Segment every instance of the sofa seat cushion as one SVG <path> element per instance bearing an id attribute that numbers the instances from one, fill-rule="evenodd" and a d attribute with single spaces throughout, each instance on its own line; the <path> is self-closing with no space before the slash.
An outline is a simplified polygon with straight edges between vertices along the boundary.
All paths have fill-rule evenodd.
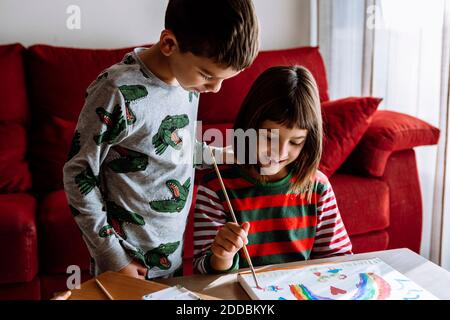
<path id="1" fill-rule="evenodd" d="M 335 193 L 338 206 L 345 226 L 350 236 L 368 233 L 369 232 L 383 230 L 389 227 L 390 215 L 390 205 L 389 188 L 386 183 L 377 179 L 341 174 L 335 174 L 330 180 Z"/>
<path id="2" fill-rule="evenodd" d="M 79 229 L 72 215 L 68 206 L 66 196 L 63 190 L 48 194 L 40 205 L 39 211 L 40 233 L 40 251 L 41 249 L 40 259 L 41 269 L 46 273 L 66 273 L 69 265 L 77 265 L 83 270 L 89 270 L 89 254 Z"/>
<path id="3" fill-rule="evenodd" d="M 0 284 L 0 301 L 7 300 L 41 300 L 40 285 L 40 279 L 37 275 L 32 281 L 8 284 Z"/>
<path id="4" fill-rule="evenodd" d="M 370 252 L 387 250 L 390 238 L 388 231 L 384 230 L 380 231 L 376 231 L 362 235 L 351 236 L 350 239 L 352 243 L 352 250 L 354 254 Z"/>
<path id="5" fill-rule="evenodd" d="M 38 253 L 36 216 L 36 199 L 32 196 L 28 194 L 0 194 L 0 244 L 0 255 L 1 259 L 0 268 L 0 284 L 14 283 L 31 281 L 36 276 L 38 269 Z"/>
<path id="6" fill-rule="evenodd" d="M 28 123 L 29 117 L 23 60 L 24 47 L 18 44 L 0 46 L 0 68 L 1 72 L 0 83 L 0 184 L 0 193 L 18 193 L 27 191 L 31 186 L 31 176 L 28 164 L 25 159 L 27 144 L 26 127 Z"/>
<path id="7" fill-rule="evenodd" d="M 285 66 L 300 65 L 306 67 L 313 75 L 318 85 L 321 102 L 328 101 L 328 85 L 326 75 L 325 66 L 318 47 L 304 47 L 284 50 L 268 51 L 262 51 L 251 66 L 232 79 L 227 80 L 223 82 L 221 90 L 217 93 L 202 94 L 200 99 L 199 114 L 199 120 L 208 123 L 233 122 L 237 115 L 240 107 L 251 86 L 260 74 L 270 67 L 283 65 Z"/>

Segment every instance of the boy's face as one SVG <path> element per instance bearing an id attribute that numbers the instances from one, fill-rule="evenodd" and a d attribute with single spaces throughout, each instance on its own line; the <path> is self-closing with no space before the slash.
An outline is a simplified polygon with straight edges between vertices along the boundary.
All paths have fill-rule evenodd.
<path id="1" fill-rule="evenodd" d="M 182 87 L 186 90 L 201 93 L 205 93 L 210 92 L 217 93 L 220 89 L 223 81 L 238 75 L 241 72 L 225 67 L 219 66 L 210 59 L 197 56 L 189 52 L 183 53 L 176 51 L 169 57 L 169 65 L 172 73 Z"/>
<path id="2" fill-rule="evenodd" d="M 270 120 L 262 122 L 261 129 L 267 129 L 267 135 L 262 134 L 258 137 L 263 140 L 258 145 L 258 160 L 261 166 L 261 174 L 268 175 L 274 175 L 287 170 L 287 166 L 295 161 L 302 151 L 307 135 L 308 130 L 297 128 L 288 128 Z M 271 148 L 273 139 L 275 144 L 278 139 L 278 146 L 274 148 Z"/>
<path id="3" fill-rule="evenodd" d="M 161 35 L 160 42 L 160 47 L 162 52 L 167 58 L 168 67 L 171 74 L 185 90 L 201 93 L 213 92 L 215 93 L 219 91 L 224 80 L 231 78 L 239 74 L 242 70 L 235 70 L 232 68 L 219 65 L 211 59 L 195 55 L 190 52 L 182 53 L 179 48 L 177 40 L 173 33 L 169 30 L 164 30 Z"/>

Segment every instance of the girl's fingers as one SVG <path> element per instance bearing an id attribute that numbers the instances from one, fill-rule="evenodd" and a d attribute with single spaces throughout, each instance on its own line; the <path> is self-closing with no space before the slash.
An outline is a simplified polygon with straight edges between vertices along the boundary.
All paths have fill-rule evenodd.
<path id="1" fill-rule="evenodd" d="M 243 239 L 245 239 L 247 236 L 247 231 L 243 229 L 240 225 L 233 223 L 229 223 L 224 227 L 228 229 L 239 237 Z M 247 224 L 249 228 L 249 224 L 247 223 L 242 224 L 245 225 Z"/>
<path id="2" fill-rule="evenodd" d="M 234 252 L 235 252 L 239 249 L 234 245 L 234 243 L 230 241 L 225 237 L 217 237 L 216 239 L 216 243 L 220 245 L 222 247 L 227 251 L 231 253 Z"/>
<path id="3" fill-rule="evenodd" d="M 226 228 L 224 228 L 221 233 L 220 238 L 223 238 L 228 241 L 234 246 L 238 249 L 242 248 L 244 244 L 244 240 L 240 237 L 230 230 Z"/>
<path id="4" fill-rule="evenodd" d="M 223 259 L 230 259 L 235 254 L 231 254 L 224 248 L 219 244 L 216 242 L 212 245 L 211 249 L 212 253 L 216 256 Z"/>
<path id="5" fill-rule="evenodd" d="M 248 222 L 244 222 L 241 226 L 241 227 L 244 231 L 245 232 L 245 236 L 244 241 L 246 246 L 248 243 L 248 234 L 250 227 L 250 223 Z"/>
<path id="6" fill-rule="evenodd" d="M 248 222 L 244 222 L 243 224 L 242 222 L 241 228 L 244 229 L 244 230 L 247 235 L 250 228 L 250 223 Z"/>

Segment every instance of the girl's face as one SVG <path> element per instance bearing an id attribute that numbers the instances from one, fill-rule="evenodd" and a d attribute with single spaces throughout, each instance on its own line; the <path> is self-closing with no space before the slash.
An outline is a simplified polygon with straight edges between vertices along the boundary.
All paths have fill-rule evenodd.
<path id="1" fill-rule="evenodd" d="M 296 127 L 292 128 L 288 128 L 273 121 L 268 120 L 263 122 L 260 129 L 263 129 L 259 135 L 258 152 L 258 159 L 261 169 L 260 175 L 264 175 L 271 176 L 279 174 L 287 174 L 287 166 L 292 163 L 297 159 L 301 152 L 307 137 L 307 130 Z M 264 131 L 265 128 L 267 132 Z"/>

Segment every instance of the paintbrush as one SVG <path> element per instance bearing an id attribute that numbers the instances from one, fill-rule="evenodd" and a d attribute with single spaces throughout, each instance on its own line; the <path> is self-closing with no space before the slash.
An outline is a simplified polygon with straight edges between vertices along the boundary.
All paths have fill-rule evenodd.
<path id="1" fill-rule="evenodd" d="M 235 214 L 228 196 L 227 192 L 216 161 L 213 153 L 212 150 L 208 144 L 208 149 L 209 149 L 215 170 L 221 185 L 221 187 L 224 193 L 226 201 L 230 211 L 234 223 L 239 224 L 236 218 Z M 257 288 L 259 289 L 261 288 L 258 282 L 255 270 L 252 263 L 250 256 L 247 249 L 245 243 L 242 249 L 244 252 L 245 257 L 250 268 Z"/>
<path id="2" fill-rule="evenodd" d="M 113 296 L 109 293 L 109 292 L 96 277 L 95 280 L 97 284 L 105 295 L 111 300 L 114 300 Z"/>

